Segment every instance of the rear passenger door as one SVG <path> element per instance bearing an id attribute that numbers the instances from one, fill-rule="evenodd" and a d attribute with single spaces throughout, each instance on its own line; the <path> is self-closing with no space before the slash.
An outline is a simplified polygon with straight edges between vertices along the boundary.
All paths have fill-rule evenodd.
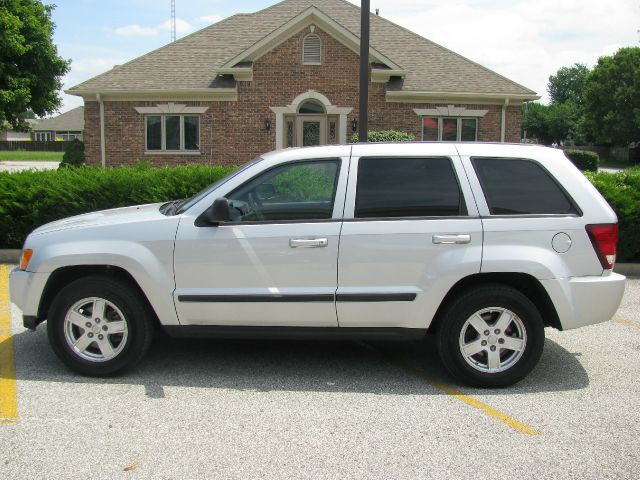
<path id="1" fill-rule="evenodd" d="M 415 145 L 354 145 L 339 251 L 337 303 L 338 320 L 341 327 L 388 327 L 427 328 L 442 299 L 453 285 L 462 278 L 480 271 L 482 247 L 482 225 L 469 185 L 455 147 L 450 144 Z"/>

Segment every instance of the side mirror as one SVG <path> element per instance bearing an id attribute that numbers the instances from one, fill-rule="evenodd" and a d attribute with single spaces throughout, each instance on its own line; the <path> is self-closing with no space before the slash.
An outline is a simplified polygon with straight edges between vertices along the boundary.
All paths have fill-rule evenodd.
<path id="1" fill-rule="evenodd" d="M 196 220 L 196 226 L 208 226 L 217 225 L 222 222 L 226 222 L 231 221 L 230 212 L 230 208 L 228 198 L 222 197 L 215 200 L 212 206 L 205 210 L 201 216 Z"/>

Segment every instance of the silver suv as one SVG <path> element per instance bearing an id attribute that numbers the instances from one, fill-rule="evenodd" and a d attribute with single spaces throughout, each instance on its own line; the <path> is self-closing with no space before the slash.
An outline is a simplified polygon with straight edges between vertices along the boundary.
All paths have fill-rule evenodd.
<path id="1" fill-rule="evenodd" d="M 502 144 L 413 143 L 409 144 L 366 144 L 285 150 L 264 155 L 191 198 L 173 202 L 125 208 L 77 216 L 40 227 L 27 237 L 20 267 L 11 273 L 11 299 L 23 310 L 25 326 L 32 329 L 47 318 L 49 341 L 62 362 L 85 375 L 110 375 L 136 364 L 147 351 L 156 325 L 175 337 L 207 337 L 417 339 L 433 333 L 443 363 L 461 383 L 490 387 L 507 386 L 523 378 L 534 368 L 543 350 L 545 326 L 565 330 L 608 320 L 615 312 L 623 296 L 625 278 L 613 272 L 617 239 L 617 217 L 599 193 L 558 149 Z"/>

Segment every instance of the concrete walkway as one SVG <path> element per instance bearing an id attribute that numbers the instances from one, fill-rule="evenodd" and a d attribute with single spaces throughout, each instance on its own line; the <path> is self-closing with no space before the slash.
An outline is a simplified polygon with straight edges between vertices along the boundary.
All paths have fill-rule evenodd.
<path id="1" fill-rule="evenodd" d="M 48 161 L 0 161 L 0 171 L 7 171 L 11 172 L 27 170 L 54 170 L 58 168 L 60 162 Z"/>

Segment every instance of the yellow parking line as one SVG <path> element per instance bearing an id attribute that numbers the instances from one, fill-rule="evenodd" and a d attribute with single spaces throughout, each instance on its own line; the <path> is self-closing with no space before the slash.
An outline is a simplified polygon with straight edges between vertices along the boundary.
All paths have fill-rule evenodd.
<path id="1" fill-rule="evenodd" d="M 14 360 L 13 343 L 11 332 L 11 322 L 10 307 L 8 285 L 9 267 L 6 265 L 0 265 L 0 424 L 5 423 L 14 423 L 18 421 L 17 395 Z"/>
<path id="2" fill-rule="evenodd" d="M 633 327 L 636 328 L 640 328 L 640 323 L 638 322 L 631 321 L 620 318 L 620 317 L 615 316 L 611 318 L 611 322 Z"/>
<path id="3" fill-rule="evenodd" d="M 422 372 L 409 366 L 390 358 L 389 357 L 367 345 L 364 346 L 382 356 L 387 362 L 408 373 L 420 379 L 439 390 L 458 399 L 471 406 L 482 411 L 493 418 L 502 422 L 517 431 L 524 434 L 534 436 L 539 435 L 539 432 L 533 428 L 503 413 L 471 396 L 465 394 L 450 386 L 434 380 L 429 377 Z"/>

